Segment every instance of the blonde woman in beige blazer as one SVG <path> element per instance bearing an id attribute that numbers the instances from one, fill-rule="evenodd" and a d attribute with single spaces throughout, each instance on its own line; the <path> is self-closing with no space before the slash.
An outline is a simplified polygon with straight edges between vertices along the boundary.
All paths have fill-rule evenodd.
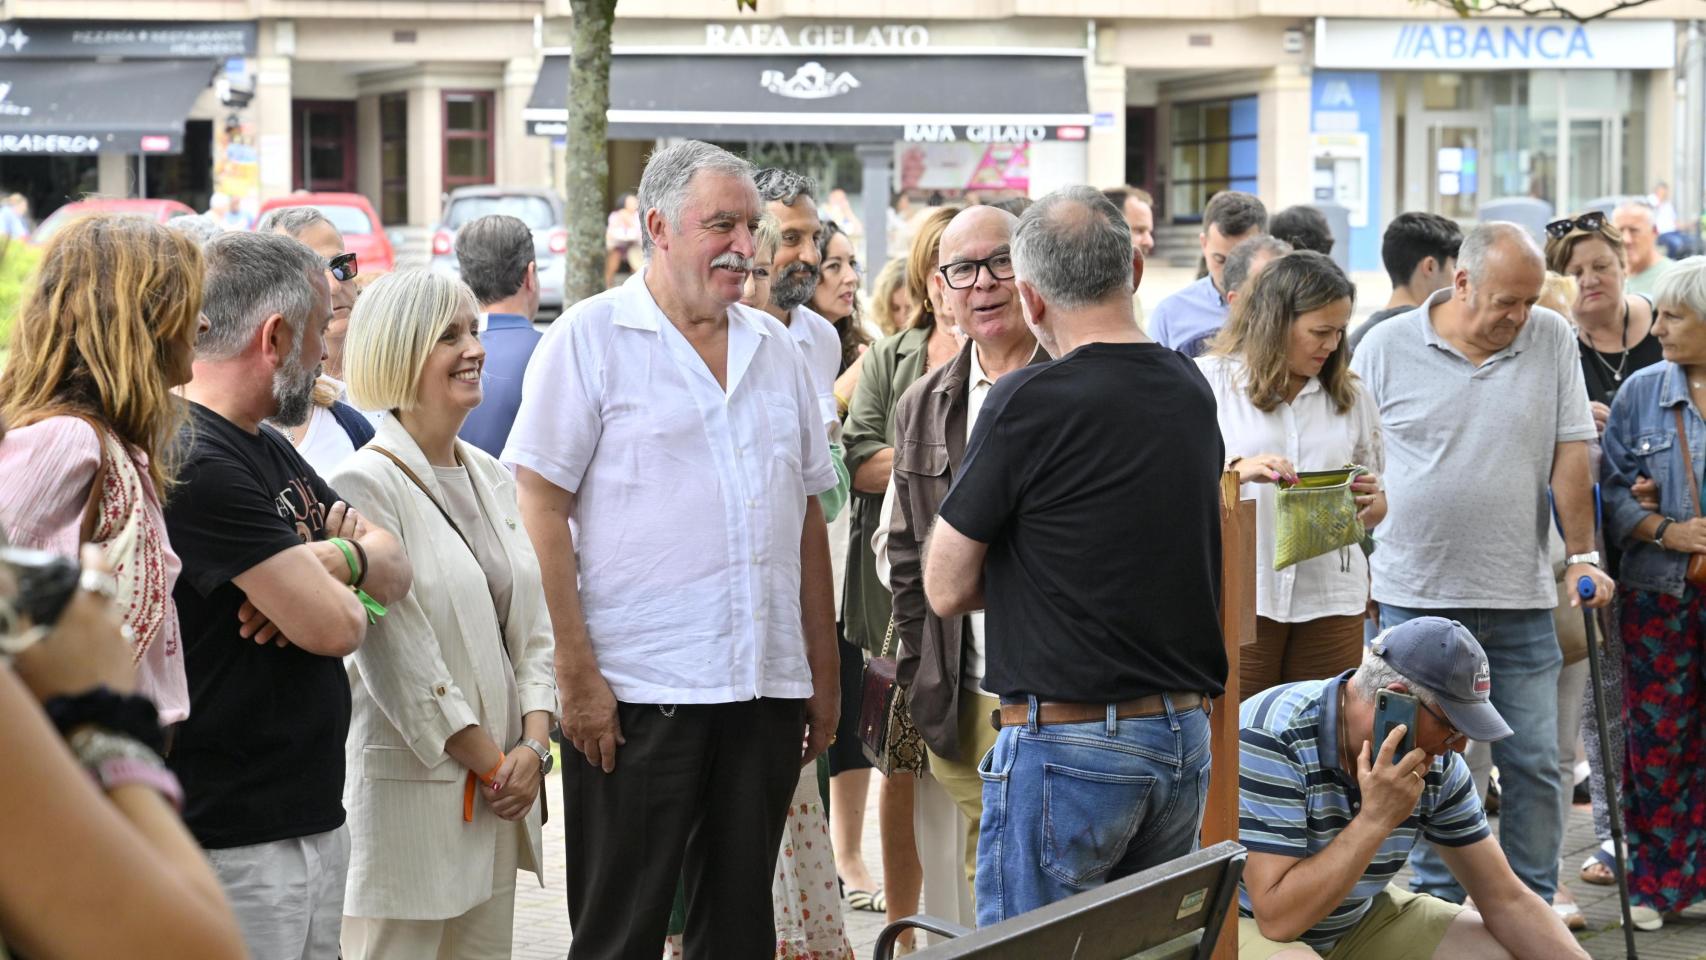
<path id="1" fill-rule="evenodd" d="M 352 398 L 360 408 L 388 410 L 373 441 L 342 463 L 330 479 L 346 500 L 401 539 L 416 570 L 414 588 L 370 628 L 367 641 L 349 662 L 353 709 L 347 752 L 345 799 L 352 843 L 341 941 L 348 960 L 509 958 L 511 952 L 516 869 L 542 874 L 540 784 L 551 760 L 547 740 L 556 700 L 552 668 L 552 637 L 537 560 L 519 520 L 514 481 L 496 459 L 455 437 L 468 412 L 480 403 L 484 351 L 478 342 L 476 302 L 461 281 L 410 270 L 383 277 L 365 291 L 352 316 L 344 363 Z"/>

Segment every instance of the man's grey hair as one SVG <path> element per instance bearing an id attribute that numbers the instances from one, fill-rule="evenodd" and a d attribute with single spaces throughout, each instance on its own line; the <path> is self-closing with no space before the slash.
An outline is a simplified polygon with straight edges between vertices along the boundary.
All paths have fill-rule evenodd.
<path id="1" fill-rule="evenodd" d="M 225 232 L 225 227 L 206 216 L 180 216 L 166 222 L 168 227 L 179 231 L 187 236 L 199 246 L 205 246 L 209 241 Z"/>
<path id="2" fill-rule="evenodd" d="M 470 288 L 482 307 L 515 295 L 524 282 L 528 265 L 537 262 L 533 231 L 520 218 L 502 214 L 490 214 L 468 223 L 458 231 L 455 244 L 462 279 Z"/>
<path id="3" fill-rule="evenodd" d="M 1653 292 L 1655 304 L 1662 308 L 1680 306 L 1689 309 L 1699 318 L 1706 319 L 1706 256 L 1693 256 L 1680 261 L 1670 270 L 1661 276 L 1656 283 Z"/>
<path id="4" fill-rule="evenodd" d="M 1053 306 L 1069 309 L 1098 303 L 1118 293 L 1129 297 L 1132 289 L 1133 247 L 1130 230 L 1122 214 L 1101 192 L 1086 185 L 1060 189 L 1035 202 L 1021 217 L 1013 235 L 1012 250 L 1017 276 L 1034 287 Z"/>
<path id="5" fill-rule="evenodd" d="M 1264 234 L 1241 241 L 1227 256 L 1223 269 L 1223 281 L 1226 292 L 1238 290 L 1250 276 L 1252 266 L 1258 257 L 1265 255 L 1271 260 L 1293 252 L 1292 244 L 1271 235 Z"/>
<path id="6" fill-rule="evenodd" d="M 1408 689 L 1409 693 L 1428 706 L 1437 706 L 1439 698 L 1437 693 L 1401 674 L 1382 657 L 1366 650 L 1364 660 L 1351 680 L 1357 693 L 1364 700 L 1373 701 L 1376 693 L 1394 683 L 1403 683 Z"/>
<path id="7" fill-rule="evenodd" d="M 281 232 L 293 238 L 299 237 L 303 232 L 320 223 L 330 224 L 329 220 L 318 208 L 307 205 L 296 205 L 277 208 L 267 213 L 256 226 L 256 232 L 265 233 Z"/>
<path id="8" fill-rule="evenodd" d="M 790 170 L 779 168 L 765 168 L 754 173 L 754 180 L 762 202 L 780 202 L 785 206 L 792 207 L 802 195 L 814 200 L 819 186 L 813 178 Z"/>
<path id="9" fill-rule="evenodd" d="M 1489 255 L 1495 248 L 1507 243 L 1515 246 L 1536 264 L 1544 265 L 1544 255 L 1531 234 L 1521 226 L 1507 221 L 1489 221 L 1474 228 L 1465 236 L 1459 250 L 1457 261 L 1458 268 L 1466 271 L 1471 285 L 1478 285 L 1483 281 Z"/>
<path id="10" fill-rule="evenodd" d="M 1619 203 L 1613 212 L 1613 216 L 1625 210 L 1630 210 L 1641 213 L 1656 230 L 1656 207 L 1643 198 L 1630 198 Z"/>
<path id="11" fill-rule="evenodd" d="M 657 209 L 671 229 L 681 229 L 680 218 L 687 199 L 692 180 L 699 173 L 737 177 L 751 182 L 754 170 L 749 162 L 724 149 L 701 141 L 687 140 L 654 152 L 648 160 L 639 183 L 638 193 L 642 230 L 642 250 L 649 257 L 653 241 L 645 222 L 650 210 Z"/>
<path id="12" fill-rule="evenodd" d="M 206 267 L 203 310 L 211 325 L 196 339 L 196 357 L 203 361 L 226 361 L 244 352 L 262 324 L 272 314 L 281 314 L 292 327 L 294 345 L 299 348 L 318 295 L 327 290 L 323 262 L 310 248 L 287 236 L 269 233 L 227 232 L 207 243 L 203 249 Z"/>

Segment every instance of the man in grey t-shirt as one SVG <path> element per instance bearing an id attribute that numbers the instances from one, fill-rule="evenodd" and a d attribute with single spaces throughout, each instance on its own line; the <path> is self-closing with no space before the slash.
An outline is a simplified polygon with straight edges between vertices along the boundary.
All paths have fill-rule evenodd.
<path id="1" fill-rule="evenodd" d="M 1588 442 L 1595 438 L 1573 333 L 1560 315 L 1536 306 L 1545 275 L 1541 253 L 1527 233 L 1511 223 L 1493 222 L 1478 227 L 1464 239 L 1451 288 L 1437 291 L 1415 310 L 1392 318 L 1368 335 L 1352 362 L 1380 407 L 1390 514 L 1376 532 L 1379 548 L 1370 558 L 1372 587 L 1383 629 L 1425 614 L 1449 617 L 1468 626 L 1489 655 L 1494 703 L 1516 734 L 1492 746 L 1504 796 L 1500 842 L 1516 874 L 1548 903 L 1555 893 L 1563 823 L 1557 752 L 1557 679 L 1562 662 L 1550 614 L 1557 597 L 1546 553 L 1550 485 L 1569 555 L 1567 583 L 1589 576 L 1597 589 L 1591 607 L 1609 603 L 1614 584 L 1597 566 Z M 1412 888 L 1461 903 L 1464 893 L 1432 848 L 1417 847 Z"/>

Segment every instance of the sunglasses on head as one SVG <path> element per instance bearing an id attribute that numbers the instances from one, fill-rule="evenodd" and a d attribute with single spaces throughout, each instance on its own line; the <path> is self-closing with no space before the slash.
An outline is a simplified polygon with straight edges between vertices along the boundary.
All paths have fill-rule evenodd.
<path id="1" fill-rule="evenodd" d="M 339 281 L 346 282 L 355 278 L 358 274 L 357 255 L 353 252 L 347 252 L 328 259 L 326 268 Z"/>
<path id="2" fill-rule="evenodd" d="M 1546 225 L 1546 232 L 1548 236 L 1555 239 L 1562 238 L 1574 231 L 1598 232 L 1605 226 L 1606 216 L 1603 212 L 1594 211 L 1573 219 L 1563 219 L 1551 222 Z"/>

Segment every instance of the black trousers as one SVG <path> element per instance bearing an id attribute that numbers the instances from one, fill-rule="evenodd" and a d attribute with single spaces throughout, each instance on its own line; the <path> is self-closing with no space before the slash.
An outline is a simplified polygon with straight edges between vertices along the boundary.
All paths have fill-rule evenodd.
<path id="1" fill-rule="evenodd" d="M 565 744 L 562 774 L 568 906 L 572 931 L 568 960 L 657 960 L 662 951 L 678 879 L 684 882 L 686 895 L 685 957 L 689 960 L 768 960 L 776 949 L 771 887 L 788 808 L 799 778 L 805 700 L 762 699 L 713 705 L 617 704 L 625 744 L 618 748 L 615 771 L 607 775 Z"/>

